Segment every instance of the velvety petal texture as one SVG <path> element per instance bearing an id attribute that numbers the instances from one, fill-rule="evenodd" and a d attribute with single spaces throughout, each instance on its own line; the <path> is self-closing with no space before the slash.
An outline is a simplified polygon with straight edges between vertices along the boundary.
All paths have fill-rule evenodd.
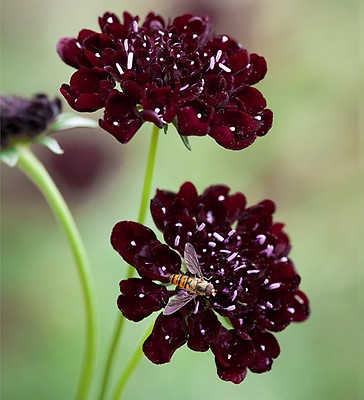
<path id="1" fill-rule="evenodd" d="M 24 139 L 30 139 L 46 131 L 47 127 L 53 122 L 55 118 L 61 111 L 61 101 L 57 98 L 50 100 L 45 94 L 37 94 L 31 99 L 15 96 L 0 96 L 1 136 L 1 148 L 6 147 L 13 141 Z"/>
<path id="2" fill-rule="evenodd" d="M 167 316 L 162 314 L 157 318 L 151 334 L 146 340 L 143 345 L 143 350 L 148 359 L 157 364 L 163 364 L 169 362 L 174 352 L 180 347 L 186 343 L 188 337 L 187 328 L 183 316 L 179 314 L 171 315 Z"/>
<path id="3" fill-rule="evenodd" d="M 117 303 L 118 307 L 124 315 L 124 316 L 133 321 L 137 322 L 145 318 L 155 311 L 158 311 L 166 305 L 169 297 L 167 289 L 163 285 L 158 285 L 148 279 L 131 278 L 120 282 L 120 290 L 122 294 L 119 297 Z"/>
<path id="4" fill-rule="evenodd" d="M 149 13 L 143 23 L 137 17 L 125 12 L 122 20 L 108 11 L 99 20 L 101 33 L 86 29 L 81 30 L 76 38 L 62 38 L 57 45 L 57 52 L 64 62 L 77 70 L 72 76 L 69 84 L 62 85 L 61 92 L 71 107 L 79 111 L 89 112 L 104 108 L 104 117 L 99 121 L 101 127 L 110 133 L 121 143 L 127 143 L 147 120 L 161 129 L 170 123 L 174 124 L 179 134 L 183 136 L 211 136 L 219 144 L 227 149 L 240 150 L 252 144 L 258 136 L 264 136 L 272 125 L 272 112 L 266 108 L 266 102 L 262 94 L 253 86 L 265 77 L 267 67 L 265 59 L 257 54 L 250 53 L 237 41 L 226 35 L 218 35 L 214 33 L 209 19 L 187 14 L 175 18 L 167 23 L 161 16 Z"/>
<path id="5" fill-rule="evenodd" d="M 213 351 L 219 378 L 238 384 L 244 380 L 248 370 L 258 374 L 269 371 L 280 352 L 279 344 L 272 333 L 285 329 L 290 323 L 303 321 L 309 317 L 309 300 L 299 287 L 301 280 L 289 255 L 290 243 L 283 224 L 272 220 L 276 205 L 270 200 L 264 200 L 255 205 L 249 206 L 243 193 L 232 194 L 226 185 L 217 185 L 209 187 L 200 195 L 192 183 L 186 181 L 177 193 L 159 189 L 151 202 L 151 213 L 156 225 L 162 233 L 166 244 L 162 244 L 151 229 L 135 222 L 123 221 L 116 224 L 111 237 L 112 244 L 126 262 L 134 266 L 141 277 L 121 281 L 118 305 L 125 317 L 134 321 L 138 321 L 176 301 L 186 300 L 183 306 L 166 315 L 160 312 L 151 334 L 144 344 L 143 349 L 147 357 L 156 364 L 169 362 L 174 352 L 185 343 L 193 351 Z M 186 242 L 193 246 L 204 280 L 213 286 L 216 293 L 209 295 L 197 293 L 168 284 L 172 275 L 195 277 L 180 262 L 185 255 Z M 226 330 L 223 320 L 232 327 Z"/>

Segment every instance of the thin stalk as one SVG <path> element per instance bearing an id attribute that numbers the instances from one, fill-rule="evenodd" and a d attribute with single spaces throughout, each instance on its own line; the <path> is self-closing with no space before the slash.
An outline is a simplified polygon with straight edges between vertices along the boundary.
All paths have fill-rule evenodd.
<path id="1" fill-rule="evenodd" d="M 159 134 L 159 128 L 154 125 L 151 139 L 145 175 L 141 201 L 138 218 L 138 223 L 144 223 L 149 202 L 152 183 L 155 166 Z M 114 361 L 117 354 L 117 349 L 119 345 L 121 336 L 123 330 L 125 318 L 119 313 L 117 319 L 110 345 L 105 365 L 104 373 L 99 396 L 99 400 L 103 400 L 105 395 L 110 378 Z M 131 278 L 134 274 L 134 267 L 129 266 L 127 274 L 127 278 Z"/>
<path id="2" fill-rule="evenodd" d="M 95 363 L 97 337 L 96 318 L 96 309 L 94 301 L 95 296 L 90 269 L 85 249 L 77 227 L 68 207 L 57 187 L 42 164 L 26 146 L 18 146 L 19 157 L 18 166 L 41 191 L 48 203 L 66 237 L 74 258 L 81 286 L 85 309 L 86 332 L 85 333 L 85 349 L 77 391 L 76 398 L 80 400 L 86 399 L 90 389 Z"/>
<path id="3" fill-rule="evenodd" d="M 120 376 L 116 389 L 112 397 L 113 400 L 118 400 L 122 394 L 125 387 L 131 375 L 135 369 L 139 361 L 143 354 L 142 347 L 144 342 L 151 333 L 154 325 L 154 320 L 152 324 L 148 330 L 146 335 L 145 335 L 128 363 L 126 367 Z"/>

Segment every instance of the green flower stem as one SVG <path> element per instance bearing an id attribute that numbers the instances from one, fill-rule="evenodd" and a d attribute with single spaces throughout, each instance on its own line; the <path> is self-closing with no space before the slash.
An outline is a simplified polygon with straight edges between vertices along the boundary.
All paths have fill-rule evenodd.
<path id="1" fill-rule="evenodd" d="M 77 392 L 76 398 L 80 400 L 86 399 L 88 395 L 92 381 L 92 375 L 94 370 L 96 351 L 96 309 L 94 301 L 94 290 L 92 282 L 90 270 L 85 249 L 76 225 L 68 207 L 55 184 L 44 167 L 27 146 L 18 146 L 19 157 L 18 166 L 42 192 L 66 236 L 74 257 L 81 285 L 85 306 L 86 332 L 86 339 L 85 350 Z"/>
<path id="2" fill-rule="evenodd" d="M 146 169 L 144 182 L 142 195 L 139 213 L 138 220 L 139 223 L 144 223 L 150 199 L 150 194 L 155 165 L 157 150 L 159 135 L 159 128 L 154 125 L 153 130 L 150 146 L 148 158 Z M 129 272 L 134 270 L 134 268 L 130 266 Z"/>
<path id="3" fill-rule="evenodd" d="M 145 175 L 138 220 L 139 223 L 144 223 L 150 199 L 150 194 L 155 166 L 159 134 L 159 128 L 154 125 L 150 145 L 148 158 Z M 117 319 L 109 349 L 106 361 L 102 383 L 99 396 L 99 400 L 103 400 L 108 386 L 114 361 L 117 354 L 117 350 L 123 329 L 125 319 L 119 312 Z M 134 267 L 129 266 L 127 278 L 133 277 L 134 273 Z"/>
<path id="4" fill-rule="evenodd" d="M 120 376 L 116 389 L 112 397 L 113 400 L 118 400 L 122 394 L 125 387 L 131 375 L 135 369 L 139 361 L 143 354 L 142 347 L 144 342 L 151 333 L 154 325 L 154 320 L 150 327 L 137 348 L 134 353 L 126 367 Z"/>

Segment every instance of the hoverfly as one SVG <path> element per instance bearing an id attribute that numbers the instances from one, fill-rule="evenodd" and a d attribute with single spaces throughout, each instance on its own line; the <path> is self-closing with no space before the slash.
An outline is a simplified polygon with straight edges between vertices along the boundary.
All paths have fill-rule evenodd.
<path id="1" fill-rule="evenodd" d="M 216 292 L 213 285 L 206 280 L 203 276 L 196 252 L 192 244 L 190 243 L 186 243 L 184 251 L 184 258 L 186 266 L 189 272 L 196 276 L 192 277 L 184 274 L 173 274 L 169 276 L 169 282 L 184 290 L 179 291 L 177 294 L 171 297 L 163 313 L 164 315 L 168 315 L 172 314 L 194 299 L 198 296 L 206 295 L 206 297 L 215 296 Z"/>

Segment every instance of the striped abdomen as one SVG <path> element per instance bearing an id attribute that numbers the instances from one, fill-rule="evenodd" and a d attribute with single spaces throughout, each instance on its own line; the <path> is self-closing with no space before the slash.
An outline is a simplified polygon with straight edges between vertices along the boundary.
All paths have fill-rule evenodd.
<path id="1" fill-rule="evenodd" d="M 199 279 L 182 274 L 173 274 L 169 276 L 169 281 L 176 286 L 177 286 L 187 291 L 194 292 L 196 291 L 196 287 Z"/>
<path id="2" fill-rule="evenodd" d="M 169 276 L 169 281 L 176 286 L 181 288 L 187 291 L 194 293 L 198 295 L 205 295 L 208 297 L 215 296 L 216 292 L 212 284 L 203 279 L 182 274 L 173 274 Z"/>

